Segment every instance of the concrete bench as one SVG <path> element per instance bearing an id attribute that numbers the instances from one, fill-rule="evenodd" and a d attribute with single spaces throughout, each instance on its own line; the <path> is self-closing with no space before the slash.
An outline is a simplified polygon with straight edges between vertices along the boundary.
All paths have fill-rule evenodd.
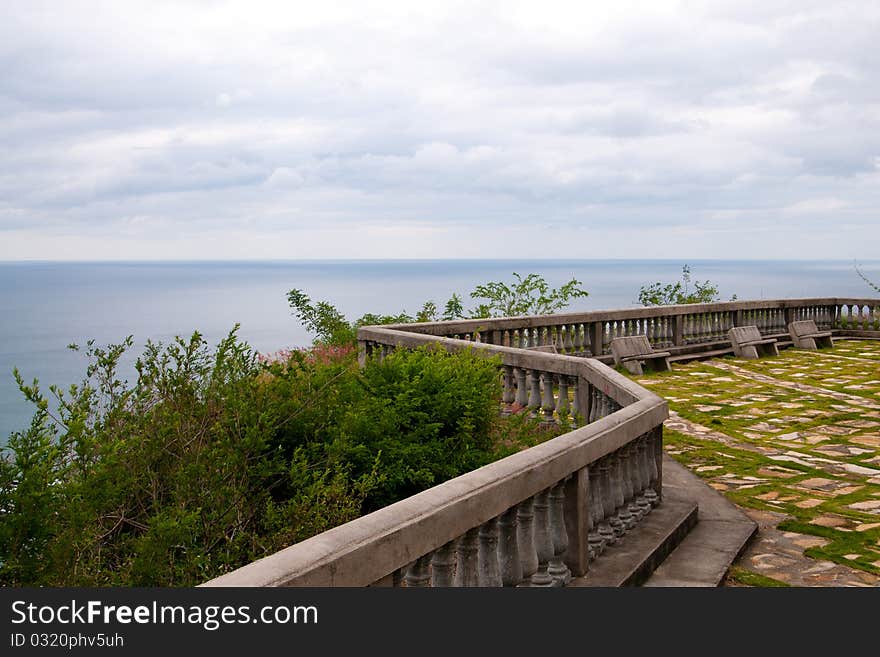
<path id="1" fill-rule="evenodd" d="M 813 320 L 800 320 L 788 324 L 788 330 L 795 348 L 815 350 L 818 348 L 832 348 L 831 331 L 820 332 Z"/>
<path id="2" fill-rule="evenodd" d="M 766 356 L 778 356 L 777 340 L 774 338 L 763 338 L 757 326 L 743 326 L 739 327 L 732 327 L 728 332 L 728 336 L 733 347 L 734 353 L 737 357 L 749 359 L 758 359 L 759 355 Z"/>
<path id="3" fill-rule="evenodd" d="M 614 338 L 611 342 L 611 348 L 614 359 L 615 365 L 623 365 L 630 373 L 638 375 L 643 374 L 643 367 L 658 371 L 667 371 L 671 369 L 669 362 L 670 352 L 654 352 L 646 335 L 633 336 Z"/>

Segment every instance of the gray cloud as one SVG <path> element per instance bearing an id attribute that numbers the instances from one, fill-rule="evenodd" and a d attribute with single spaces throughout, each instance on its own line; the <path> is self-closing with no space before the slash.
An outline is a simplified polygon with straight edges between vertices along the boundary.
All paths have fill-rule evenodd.
<path id="1" fill-rule="evenodd" d="M 771 257 L 782 253 L 765 239 L 786 240 L 785 257 L 872 257 L 878 245 L 876 226 L 880 175 L 880 9 L 874 2 L 707 3 L 665 4 L 469 3 L 342 5 L 153 2 L 115 3 L 26 2 L 7 9 L 0 31 L 0 229 L 0 260 L 70 252 L 80 257 L 206 257 L 205 243 L 224 257 L 443 256 L 599 257 L 620 254 L 648 257 L 716 256 Z"/>

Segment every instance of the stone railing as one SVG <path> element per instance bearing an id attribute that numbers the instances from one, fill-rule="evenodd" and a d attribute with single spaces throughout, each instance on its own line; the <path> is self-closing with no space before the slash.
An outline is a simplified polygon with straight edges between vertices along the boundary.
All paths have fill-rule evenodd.
<path id="1" fill-rule="evenodd" d="M 786 336 L 788 322 L 812 318 L 820 329 L 851 332 L 880 329 L 880 300 L 844 298 L 800 299 L 747 301 L 622 309 L 563 314 L 396 325 L 388 327 L 397 330 L 519 348 L 530 348 L 553 345 L 559 353 L 594 357 L 606 360 L 610 357 L 610 341 L 616 337 L 646 334 L 653 347 L 666 349 L 678 353 L 702 350 L 729 344 L 726 332 L 733 326 L 756 325 L 764 336 Z"/>
<path id="2" fill-rule="evenodd" d="M 532 414 L 576 428 L 542 444 L 510 456 L 306 540 L 204 584 L 208 586 L 561 586 L 586 573 L 592 562 L 630 530 L 662 499 L 662 424 L 668 415 L 665 401 L 603 364 L 613 337 L 646 334 L 654 346 L 681 353 L 729 346 L 726 334 L 730 326 L 756 325 L 764 336 L 785 336 L 787 322 L 812 318 L 821 329 L 849 335 L 873 334 L 880 323 L 880 300 L 825 298 L 670 306 L 496 319 L 469 320 L 361 328 L 358 333 L 361 360 L 393 350 L 433 344 L 451 351 L 470 349 L 500 362 L 504 403 L 525 408 Z"/>
<path id="3" fill-rule="evenodd" d="M 337 586 L 391 585 L 420 586 L 561 586 L 586 572 L 589 563 L 633 528 L 660 502 L 662 491 L 662 424 L 668 413 L 665 401 L 596 360 L 493 345 L 479 345 L 475 353 L 499 359 L 504 383 L 504 402 L 519 404 L 548 421 L 568 423 L 576 428 L 551 440 L 485 466 L 321 534 L 206 583 L 211 586 Z M 472 342 L 417 334 L 383 327 L 365 327 L 358 334 L 362 355 L 435 344 L 452 351 L 476 348 Z"/>

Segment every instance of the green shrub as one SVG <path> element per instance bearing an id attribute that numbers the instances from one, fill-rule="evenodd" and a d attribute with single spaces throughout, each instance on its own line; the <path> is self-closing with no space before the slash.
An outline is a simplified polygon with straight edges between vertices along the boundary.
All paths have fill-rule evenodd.
<path id="1" fill-rule="evenodd" d="M 212 350 L 198 333 L 167 345 L 149 343 L 137 362 L 135 382 L 120 381 L 117 366 L 133 341 L 101 348 L 90 343 L 84 351 L 89 363 L 84 381 L 63 391 L 53 386 L 46 396 L 35 382 L 27 386 L 18 374 L 19 388 L 37 406 L 29 429 L 12 435 L 0 461 L 0 583 L 7 585 L 93 586 L 98 585 L 179 586 L 195 584 L 484 464 L 519 444 L 537 441 L 536 423 L 522 418 L 505 422 L 498 417 L 500 386 L 498 364 L 470 352 L 452 355 L 433 349 L 397 351 L 359 371 L 354 348 L 319 347 L 262 360 L 232 332 Z"/>

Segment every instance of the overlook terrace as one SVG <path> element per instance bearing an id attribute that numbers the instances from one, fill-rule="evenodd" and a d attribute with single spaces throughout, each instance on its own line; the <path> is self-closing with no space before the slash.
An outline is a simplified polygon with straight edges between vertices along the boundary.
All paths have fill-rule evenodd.
<path id="1" fill-rule="evenodd" d="M 304 541 L 208 582 L 208 586 L 332 586 L 399 585 L 413 586 L 622 585 L 716 585 L 755 532 L 755 523 L 663 454 L 663 423 L 670 417 L 667 400 L 608 366 L 612 338 L 646 334 L 652 346 L 671 352 L 673 363 L 720 356 L 733 352 L 726 333 L 731 326 L 756 325 L 763 337 L 776 337 L 781 347 L 789 346 L 787 323 L 808 318 L 838 338 L 880 339 L 880 299 L 824 298 L 750 301 L 641 308 L 538 316 L 365 327 L 358 332 L 361 358 L 434 343 L 450 351 L 473 348 L 500 361 L 505 407 L 517 405 L 554 422 L 572 422 L 576 428 L 547 442 L 488 465 Z M 552 345 L 556 354 L 533 350 Z"/>

